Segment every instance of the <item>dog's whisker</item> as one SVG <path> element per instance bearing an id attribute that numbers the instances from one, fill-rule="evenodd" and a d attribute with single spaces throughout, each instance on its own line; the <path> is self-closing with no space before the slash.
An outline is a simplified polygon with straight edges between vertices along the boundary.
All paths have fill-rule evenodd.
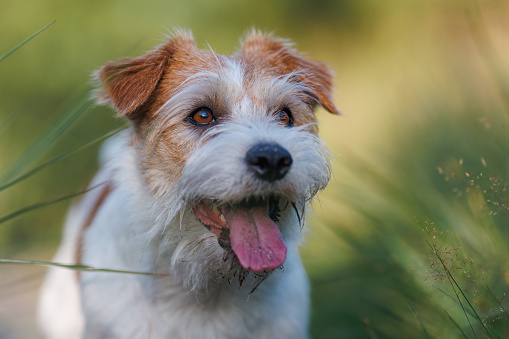
<path id="1" fill-rule="evenodd" d="M 298 219 L 299 225 L 301 224 L 302 220 L 297 207 L 295 202 L 291 202 L 291 204 L 295 212 Z"/>

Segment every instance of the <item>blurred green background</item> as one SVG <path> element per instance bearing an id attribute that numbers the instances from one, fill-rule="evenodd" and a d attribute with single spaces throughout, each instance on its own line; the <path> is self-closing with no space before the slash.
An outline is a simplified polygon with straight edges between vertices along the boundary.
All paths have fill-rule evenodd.
<path id="1" fill-rule="evenodd" d="M 109 60 L 143 53 L 163 41 L 163 34 L 175 27 L 190 28 L 200 46 L 210 45 L 219 53 L 235 52 L 239 37 L 253 26 L 291 40 L 311 58 L 327 62 L 336 72 L 336 104 L 345 114 L 340 118 L 318 111 L 322 135 L 334 155 L 334 179 L 315 203 L 302 253 L 312 284 L 312 338 L 509 338 L 509 196 L 506 190 L 509 174 L 509 2 L 500 0 L 358 1 L 349 0 L 213 1 L 120 1 L 4 0 L 0 5 L 0 55 L 53 20 L 57 22 L 0 63 L 0 185 L 73 148 L 125 124 L 107 108 L 91 107 L 79 116 L 73 114 L 90 90 L 90 73 Z M 0 218 L 32 204 L 59 198 L 84 188 L 95 172 L 98 143 L 51 165 L 28 179 L 0 191 Z M 59 241 L 61 225 L 70 199 L 0 223 L 0 259 L 50 260 Z M 43 268 L 0 264 L 0 338 L 35 338 L 34 309 Z M 59 136 L 61 125 L 71 125 Z"/>

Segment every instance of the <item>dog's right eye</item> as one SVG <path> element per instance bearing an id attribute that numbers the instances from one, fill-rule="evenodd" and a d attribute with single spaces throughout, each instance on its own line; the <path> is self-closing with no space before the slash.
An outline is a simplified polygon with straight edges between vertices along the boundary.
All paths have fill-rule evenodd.
<path id="1" fill-rule="evenodd" d="M 284 108 L 284 109 L 280 111 L 274 115 L 275 118 L 278 122 L 286 127 L 292 127 L 294 123 L 293 118 L 293 117 L 290 110 L 288 108 Z"/>
<path id="2" fill-rule="evenodd" d="M 214 116 L 211 111 L 210 109 L 202 107 L 193 112 L 191 116 L 188 117 L 188 120 L 195 125 L 201 126 L 203 125 L 207 125 L 213 123 L 215 120 Z"/>

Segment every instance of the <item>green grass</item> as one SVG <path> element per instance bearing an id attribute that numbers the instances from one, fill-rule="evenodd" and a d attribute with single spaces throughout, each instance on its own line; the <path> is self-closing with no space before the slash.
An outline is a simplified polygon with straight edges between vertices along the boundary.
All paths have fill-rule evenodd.
<path id="1" fill-rule="evenodd" d="M 7 99 L 0 105 L 0 254 L 4 265 L 13 265 L 24 250 L 36 247 L 55 249 L 69 198 L 83 190 L 95 169 L 98 144 L 124 123 L 112 120 L 113 111 L 90 106 L 80 87 L 87 82 L 87 74 L 110 58 L 138 54 L 130 52 L 134 45 L 139 52 L 160 42 L 152 38 L 159 32 L 153 22 L 163 26 L 160 12 L 169 13 L 174 23 L 193 28 L 199 41 L 208 40 L 221 51 L 234 44 L 237 36 L 254 24 L 291 38 L 314 58 L 327 61 L 336 69 L 338 89 L 337 103 L 346 116 L 338 118 L 319 111 L 321 134 L 335 156 L 334 177 L 307 222 L 312 225 L 301 253 L 312 283 L 312 309 L 311 332 L 313 338 L 507 338 L 509 334 L 509 199 L 507 189 L 509 174 L 509 58 L 506 41 L 507 21 L 504 15 L 509 9 L 503 1 L 469 1 L 415 3 L 392 1 L 381 7 L 375 0 L 342 6 L 325 0 L 321 9 L 299 1 L 259 5 L 273 21 L 249 14 L 262 10 L 250 4 L 227 6 L 225 2 L 198 10 L 167 3 L 148 19 L 140 19 L 140 8 L 131 0 L 123 3 L 120 13 L 116 7 L 93 3 L 70 15 L 69 23 L 61 19 L 51 29 L 1 57 L 0 69 L 11 83 L 0 86 Z M 120 25 L 122 16 L 139 18 L 141 24 L 135 28 Z M 36 258 L 29 258 L 22 265 L 52 265 Z M 65 33 L 73 21 L 88 28 Z M 216 25 L 210 13 L 218 13 L 225 25 Z M 202 9 L 208 15 L 198 23 L 193 21 Z M 47 66 L 52 72 L 35 75 Z M 38 55 L 38 64 L 28 57 Z"/>
<path id="2" fill-rule="evenodd" d="M 47 167 L 59 162 L 66 158 L 75 154 L 100 141 L 102 141 L 118 132 L 125 127 L 119 128 L 114 130 L 76 147 L 60 154 L 30 170 L 28 170 L 42 155 L 48 151 L 51 147 L 63 134 L 67 133 L 72 124 L 83 114 L 89 109 L 92 104 L 87 93 L 84 99 L 80 100 L 58 120 L 56 124 L 43 134 L 30 148 L 30 149 L 4 171 L 0 177 L 0 192 L 13 186 L 18 184 L 36 174 Z M 0 259 L 0 264 L 37 266 L 50 267 L 57 267 L 80 271 L 97 271 L 115 273 L 157 275 L 161 275 L 156 273 L 127 271 L 98 268 L 84 265 L 69 265 L 52 262 L 32 260 L 6 259 Z M 98 187 L 96 186 L 75 192 L 50 200 L 36 203 L 19 209 L 2 216 L 0 214 L 0 224 L 34 211 L 64 201 L 72 199 L 88 192 Z M 0 56 L 0 62 L 15 52 L 25 44 L 54 23 L 53 21 L 17 45 L 6 53 Z M 25 172 L 22 176 L 18 174 Z"/>
<path id="3" fill-rule="evenodd" d="M 12 48 L 8 51 L 1 55 L 0 56 L 0 63 L 4 60 L 25 44 L 34 38 L 50 26 L 56 22 L 52 20 L 52 22 L 48 24 L 18 44 Z"/>

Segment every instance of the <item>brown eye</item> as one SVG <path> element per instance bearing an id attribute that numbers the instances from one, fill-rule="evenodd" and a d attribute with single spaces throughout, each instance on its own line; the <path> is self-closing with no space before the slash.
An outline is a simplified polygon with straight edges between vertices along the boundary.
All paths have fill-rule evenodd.
<path id="1" fill-rule="evenodd" d="M 286 127 L 291 127 L 293 124 L 293 118 L 289 109 L 287 108 L 286 108 L 276 113 L 275 117 L 279 123 L 280 123 Z"/>
<path id="2" fill-rule="evenodd" d="M 196 125 L 206 125 L 211 123 L 215 121 L 215 119 L 212 113 L 209 109 L 205 108 L 200 108 L 194 112 L 189 118 L 192 123 Z"/>

